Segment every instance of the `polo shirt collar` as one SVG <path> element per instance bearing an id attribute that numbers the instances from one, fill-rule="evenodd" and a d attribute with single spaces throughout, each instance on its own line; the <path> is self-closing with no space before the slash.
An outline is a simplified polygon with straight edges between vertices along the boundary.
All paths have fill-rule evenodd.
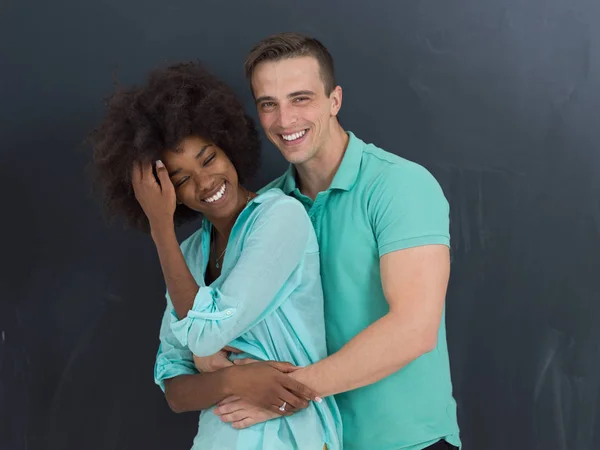
<path id="1" fill-rule="evenodd" d="M 353 187 L 358 177 L 363 151 L 364 142 L 358 138 L 350 131 L 346 131 L 349 137 L 348 144 L 341 163 L 333 179 L 329 189 L 338 189 L 348 191 Z M 292 163 L 290 164 L 284 176 L 284 181 L 282 189 L 285 194 L 289 195 L 296 190 L 297 186 L 296 179 L 296 171 Z"/>

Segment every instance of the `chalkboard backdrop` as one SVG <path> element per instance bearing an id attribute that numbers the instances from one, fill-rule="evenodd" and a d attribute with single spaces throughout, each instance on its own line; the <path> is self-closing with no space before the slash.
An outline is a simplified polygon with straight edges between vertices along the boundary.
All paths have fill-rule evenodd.
<path id="1" fill-rule="evenodd" d="M 0 291 L 0 448 L 10 450 L 188 449 L 196 429 L 196 414 L 172 414 L 152 377 L 165 289 L 154 248 L 148 236 L 105 223 L 85 170 L 92 152 L 82 141 L 103 115 L 103 99 L 112 92 L 114 80 L 126 85 L 143 82 L 150 68 L 184 60 L 200 59 L 233 87 L 255 117 L 252 100 L 241 69 L 246 52 L 261 38 L 278 31 L 299 31 L 322 39 L 335 57 L 339 81 L 345 91 L 341 123 L 361 138 L 426 166 L 438 179 L 450 201 L 453 262 L 447 305 L 448 340 L 462 436 L 466 450 L 600 450 L 600 55 L 600 3 L 592 0 L 321 1 L 134 1 L 106 0 L 93 2 L 4 0 L 0 5 L 0 174 L 2 259 Z M 265 139 L 263 168 L 251 186 L 256 189 L 282 173 L 287 163 Z M 194 226 L 180 231 L 183 238 Z"/>

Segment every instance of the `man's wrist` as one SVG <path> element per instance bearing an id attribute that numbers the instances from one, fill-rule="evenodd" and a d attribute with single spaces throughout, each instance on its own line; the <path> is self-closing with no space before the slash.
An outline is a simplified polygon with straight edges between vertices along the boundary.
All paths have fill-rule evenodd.
<path id="1" fill-rule="evenodd" d="M 308 383 L 309 377 L 309 373 L 308 368 L 311 366 L 306 366 L 287 374 L 288 375 L 293 379 L 298 382 L 312 388 L 311 386 L 308 386 L 307 381 Z"/>
<path id="2" fill-rule="evenodd" d="M 323 369 L 321 365 L 323 360 L 318 362 L 301 368 L 287 375 L 291 376 L 296 381 L 306 386 L 316 392 L 319 397 L 324 397 L 334 394 L 330 392 L 332 388 L 330 379 L 323 374 Z"/>

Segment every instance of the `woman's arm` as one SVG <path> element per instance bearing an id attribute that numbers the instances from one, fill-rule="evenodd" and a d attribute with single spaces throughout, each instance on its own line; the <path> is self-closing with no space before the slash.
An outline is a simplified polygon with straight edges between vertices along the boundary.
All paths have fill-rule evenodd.
<path id="1" fill-rule="evenodd" d="M 167 315 L 170 332 L 175 334 L 180 346 L 194 350 L 193 346 L 185 345 L 189 342 L 207 344 L 202 352 L 193 351 L 200 357 L 216 353 L 233 339 L 220 334 L 219 326 L 205 328 L 206 321 L 216 322 L 234 315 L 236 308 L 219 311 L 219 294 L 214 299 L 210 288 L 199 289 L 186 263 L 175 236 L 173 218 L 176 200 L 173 186 L 163 164 L 158 161 L 156 167 L 160 185 L 153 176 L 151 164 L 136 165 L 133 169 L 133 186 L 136 197 L 148 218 L 153 238 L 156 244 L 168 291 L 167 297 L 173 306 L 172 312 Z M 299 407 L 306 407 L 306 399 L 310 400 L 316 397 L 315 393 L 267 363 L 257 363 L 249 367 L 229 367 L 216 372 L 192 375 L 179 373 L 174 374 L 162 373 L 163 387 L 174 410 L 193 410 L 204 409 L 231 395 L 238 396 L 280 414 L 286 414 L 278 410 L 282 398 L 290 404 Z M 272 291 L 279 281 L 268 276 L 278 262 L 285 261 L 282 272 L 278 267 L 280 276 L 294 271 L 289 262 L 301 261 L 302 255 L 289 252 L 284 256 L 278 247 L 273 253 L 265 246 L 261 248 L 260 243 L 268 243 L 273 236 L 264 231 L 252 234 L 245 246 L 245 252 L 223 286 L 221 299 L 233 299 L 241 303 L 236 322 L 237 327 L 226 327 L 230 335 L 239 335 L 255 321 L 259 321 L 250 311 L 267 314 L 277 307 L 272 301 L 277 291 Z M 261 291 L 267 297 L 244 296 L 245 291 L 260 285 L 271 286 L 270 290 Z M 274 257 L 262 272 L 251 272 L 269 257 Z M 257 220 L 254 231 L 273 227 L 263 221 Z M 287 199 L 305 214 L 302 218 L 310 224 L 301 205 L 293 200 Z M 308 231 L 304 224 L 292 223 L 292 228 Z M 277 241 L 285 245 L 286 241 L 279 228 Z M 240 284 L 246 272 L 256 275 Z M 199 296 L 204 300 L 210 300 L 209 305 L 197 300 Z M 192 305 L 199 308 L 201 312 L 189 310 Z M 204 327 L 208 339 L 202 341 Z M 261 290 L 255 288 L 254 295 Z M 193 361 L 190 351 L 189 361 Z M 206 351 L 209 346 L 213 351 Z M 301 243 L 306 244 L 305 238 Z"/>
<path id="2" fill-rule="evenodd" d="M 289 414 L 297 409 L 307 407 L 307 400 L 313 399 L 317 395 L 285 374 L 296 369 L 285 363 L 256 363 L 244 368 L 232 365 L 213 372 L 203 371 L 199 374 L 194 365 L 194 358 L 190 350 L 175 337 L 171 329 L 172 305 L 168 303 L 164 314 L 160 332 L 160 344 L 155 363 L 155 382 L 163 389 L 168 403 L 173 411 L 178 412 L 195 411 L 207 409 L 226 398 L 232 396 L 246 400 L 267 409 L 276 415 Z M 282 396 L 292 407 L 285 413 L 278 410 Z"/>
<path id="3" fill-rule="evenodd" d="M 199 288 L 192 307 L 184 319 L 172 318 L 171 326 L 174 333 L 182 344 L 186 344 L 195 355 L 202 356 L 212 355 L 237 338 L 278 308 L 301 283 L 302 266 L 307 249 L 311 224 L 302 205 L 295 200 L 285 197 L 257 206 L 262 209 L 248 230 L 243 242 L 243 250 L 236 264 L 227 275 L 219 289 L 204 286 Z M 317 252 L 318 248 L 315 240 L 313 251 Z"/>
<path id="4" fill-rule="evenodd" d="M 132 168 L 132 186 L 137 200 L 147 217 L 149 222 L 152 237 L 156 246 L 167 288 L 171 295 L 173 307 L 179 318 L 184 318 L 192 305 L 195 296 L 198 290 L 198 286 L 186 264 L 175 234 L 174 215 L 176 204 L 176 196 L 174 187 L 163 164 L 159 159 L 156 163 L 156 170 L 160 185 L 154 177 L 152 163 L 136 163 Z"/>
<path id="5" fill-rule="evenodd" d="M 176 236 L 173 222 L 170 223 L 165 221 L 155 225 L 150 232 L 155 243 L 167 289 L 175 312 L 178 319 L 184 319 L 192 307 L 199 288 L 185 260 Z"/>

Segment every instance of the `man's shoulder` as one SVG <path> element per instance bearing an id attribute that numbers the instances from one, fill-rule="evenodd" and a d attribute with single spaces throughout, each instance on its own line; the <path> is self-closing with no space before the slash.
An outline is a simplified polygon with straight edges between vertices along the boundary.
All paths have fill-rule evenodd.
<path id="1" fill-rule="evenodd" d="M 361 177 L 364 182 L 371 186 L 373 182 L 386 185 L 412 185 L 438 183 L 429 170 L 420 164 L 383 149 L 372 143 L 364 143 L 363 150 L 363 158 L 361 168 Z"/>

